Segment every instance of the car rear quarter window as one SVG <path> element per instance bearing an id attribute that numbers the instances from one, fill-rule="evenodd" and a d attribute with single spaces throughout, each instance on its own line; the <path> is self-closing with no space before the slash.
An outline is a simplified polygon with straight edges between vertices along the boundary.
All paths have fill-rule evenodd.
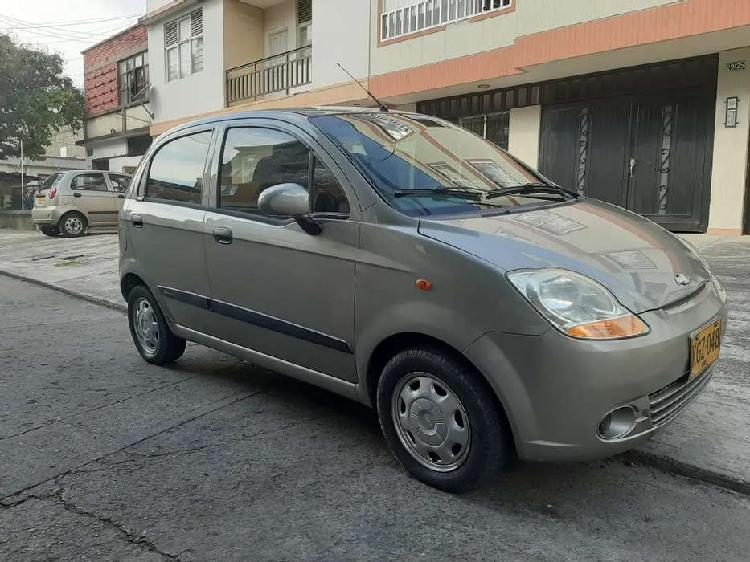
<path id="1" fill-rule="evenodd" d="M 118 174 L 114 174 L 110 173 L 109 176 L 113 190 L 119 193 L 123 193 L 126 192 L 132 179 L 128 176 Z"/>
<path id="2" fill-rule="evenodd" d="M 212 134 L 209 130 L 180 137 L 170 141 L 158 149 L 151 162 L 146 187 L 145 197 L 154 199 L 197 204 L 201 204 L 202 196 L 204 171 Z"/>

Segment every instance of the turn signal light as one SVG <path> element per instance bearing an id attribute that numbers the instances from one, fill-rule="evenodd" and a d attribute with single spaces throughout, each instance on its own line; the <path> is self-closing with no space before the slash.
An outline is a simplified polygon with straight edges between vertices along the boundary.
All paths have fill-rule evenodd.
<path id="1" fill-rule="evenodd" d="M 49 191 L 48 196 L 49 199 L 53 199 L 56 197 L 57 193 L 57 189 L 58 188 L 54 187 Z"/>
<path id="2" fill-rule="evenodd" d="M 600 340 L 628 338 L 643 335 L 649 332 L 649 327 L 641 320 L 637 316 L 631 315 L 616 318 L 592 322 L 571 327 L 566 329 L 566 333 L 574 338 Z"/>

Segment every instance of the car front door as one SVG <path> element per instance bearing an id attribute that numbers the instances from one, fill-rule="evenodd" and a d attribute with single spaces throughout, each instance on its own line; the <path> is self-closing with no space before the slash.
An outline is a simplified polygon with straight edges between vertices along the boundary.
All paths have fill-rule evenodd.
<path id="1" fill-rule="evenodd" d="M 70 189 L 71 204 L 84 211 L 91 226 L 98 226 L 116 223 L 116 215 L 114 199 L 114 194 L 110 189 L 104 174 L 100 172 L 86 172 L 75 175 L 71 180 Z"/>
<path id="2" fill-rule="evenodd" d="M 125 199 L 125 195 L 128 189 L 132 177 L 114 173 L 107 173 L 111 188 L 115 195 L 114 204 L 115 202 L 115 215 L 117 216 L 121 210 Z"/>
<path id="3" fill-rule="evenodd" d="M 186 132 L 165 141 L 156 149 L 146 167 L 133 198 L 121 220 L 128 230 L 128 238 L 133 245 L 133 252 L 138 266 L 150 287 L 155 292 L 173 321 L 183 327 L 205 332 L 207 328 L 208 314 L 207 306 L 209 290 L 205 266 L 202 235 L 206 196 L 204 188 L 206 171 L 212 145 L 213 131 L 209 129 Z"/>
<path id="4" fill-rule="evenodd" d="M 329 156 L 301 131 L 277 124 L 272 126 L 239 126 L 226 129 L 222 152 L 215 165 L 217 184 L 214 208 L 207 211 L 204 238 L 211 293 L 212 335 L 258 352 L 345 380 L 356 381 L 354 354 L 354 316 L 355 262 L 358 251 L 359 224 L 352 192 L 347 194 L 345 177 Z M 258 210 L 258 197 L 266 188 L 283 183 L 300 184 L 311 192 L 311 214 L 323 229 L 318 235 L 307 234 L 294 219 L 265 216 Z"/>

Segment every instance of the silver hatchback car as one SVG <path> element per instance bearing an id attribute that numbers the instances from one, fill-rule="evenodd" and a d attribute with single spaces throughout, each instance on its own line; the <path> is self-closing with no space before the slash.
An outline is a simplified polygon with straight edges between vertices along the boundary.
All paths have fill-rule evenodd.
<path id="1" fill-rule="evenodd" d="M 591 459 L 616 454 L 637 445 L 684 410 L 709 383 L 726 323 L 726 294 L 701 259 L 677 238 L 645 218 L 562 189 L 499 148 L 447 122 L 417 114 L 334 108 L 238 114 L 189 124 L 159 137 L 135 174 L 120 218 L 121 284 L 135 346 L 146 361 L 160 365 L 179 359 L 189 339 L 375 406 L 387 444 L 405 469 L 425 483 L 450 491 L 462 491 L 497 473 L 514 457 L 550 461 Z"/>
<path id="2" fill-rule="evenodd" d="M 78 237 L 84 235 L 89 226 L 116 226 L 118 213 L 122 208 L 126 192 L 131 179 L 129 175 L 117 173 L 92 170 L 72 170 L 53 174 L 42 183 L 36 195 L 32 216 L 33 222 L 43 234 L 54 237 L 61 234 L 66 237 Z"/>

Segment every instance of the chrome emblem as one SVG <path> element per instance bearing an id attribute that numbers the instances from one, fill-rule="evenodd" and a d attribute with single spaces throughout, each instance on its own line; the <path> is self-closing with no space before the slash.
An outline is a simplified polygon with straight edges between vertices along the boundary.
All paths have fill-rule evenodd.
<path id="1" fill-rule="evenodd" d="M 679 273 L 675 275 L 675 282 L 679 285 L 685 286 L 690 284 L 690 278 L 682 273 Z"/>

